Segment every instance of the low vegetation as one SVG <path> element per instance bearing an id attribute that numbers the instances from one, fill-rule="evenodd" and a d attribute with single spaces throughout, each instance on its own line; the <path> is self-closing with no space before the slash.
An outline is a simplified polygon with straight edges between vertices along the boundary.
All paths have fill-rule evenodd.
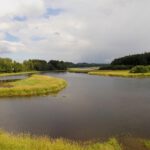
<path id="1" fill-rule="evenodd" d="M 132 73 L 146 73 L 150 72 L 150 66 L 144 66 L 140 65 L 142 66 L 137 66 L 133 67 L 130 71 Z"/>
<path id="2" fill-rule="evenodd" d="M 101 70 L 97 71 L 93 71 L 87 73 L 90 75 L 93 75 L 106 76 L 121 77 L 130 77 L 137 78 L 150 77 L 150 72 L 148 73 L 131 73 L 130 70 Z"/>
<path id="3" fill-rule="evenodd" d="M 121 150 L 121 148 L 116 139 L 111 139 L 107 142 L 103 143 L 96 142 L 80 143 L 75 142 L 62 139 L 58 139 L 54 140 L 50 139 L 47 137 L 32 137 L 29 135 L 15 135 L 6 133 L 2 131 L 0 133 L 0 150 Z"/>
<path id="4" fill-rule="evenodd" d="M 92 67 L 88 68 L 69 68 L 68 71 L 74 73 L 89 73 L 87 72 L 98 70 L 98 67 Z"/>
<path id="5" fill-rule="evenodd" d="M 107 76 L 118 77 L 126 77 L 139 78 L 150 77 L 150 72 L 144 73 L 132 72 L 129 70 L 100 70 L 96 68 L 90 68 L 86 69 L 78 68 L 71 68 L 67 71 L 74 73 L 85 73 L 91 75 Z"/>
<path id="6" fill-rule="evenodd" d="M 16 134 L 9 133 L 2 131 L 0 131 L 0 150 L 150 150 L 150 140 L 140 139 L 142 138 L 128 137 L 124 137 L 112 138 L 106 142 L 91 142 L 93 141 L 85 142 L 77 142 L 69 140 L 58 138 L 60 139 L 52 139 L 45 136 L 41 137 L 32 136 L 28 134 L 20 134 L 16 135 Z"/>
<path id="7" fill-rule="evenodd" d="M 13 82 L 2 83 L 0 90 L 0 97 L 4 97 L 21 96 L 27 96 L 40 95 L 44 95 L 52 93 L 56 93 L 65 88 L 67 84 L 65 80 L 57 78 L 45 76 L 39 75 L 32 75 L 31 77 L 21 80 L 20 80 Z"/>
<path id="8" fill-rule="evenodd" d="M 0 77 L 9 76 L 15 76 L 20 75 L 24 75 L 37 74 L 41 72 L 39 71 L 28 71 L 24 72 L 20 72 L 8 73 L 0 73 Z"/>
<path id="9" fill-rule="evenodd" d="M 150 140 L 142 140 L 144 144 L 147 149 L 150 149 Z"/>

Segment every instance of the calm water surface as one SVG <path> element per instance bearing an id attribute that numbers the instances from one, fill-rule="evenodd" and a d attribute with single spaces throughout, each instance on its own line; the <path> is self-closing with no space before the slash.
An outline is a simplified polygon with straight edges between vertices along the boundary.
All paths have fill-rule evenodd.
<path id="1" fill-rule="evenodd" d="M 0 128 L 17 133 L 23 132 L 26 133 L 30 133 L 36 135 L 47 135 L 56 138 L 60 137 L 79 140 L 98 139 L 111 137 L 113 136 L 131 134 L 135 136 L 142 137 L 150 137 L 150 79 L 130 79 L 126 78 L 106 77 L 92 76 L 84 74 L 62 73 L 48 73 L 45 75 L 55 76 L 63 78 L 68 81 L 68 87 L 56 96 L 35 97 L 27 98 L 0 98 Z"/>

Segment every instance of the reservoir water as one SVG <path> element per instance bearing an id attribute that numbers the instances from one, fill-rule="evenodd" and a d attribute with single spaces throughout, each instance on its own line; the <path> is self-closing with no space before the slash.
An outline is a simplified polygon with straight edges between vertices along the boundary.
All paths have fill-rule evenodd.
<path id="1" fill-rule="evenodd" d="M 58 77 L 63 78 L 68 81 L 68 87 L 62 91 L 56 96 L 25 97 L 23 98 L 0 98 L 0 128 L 10 132 L 19 133 L 29 133 L 35 135 L 45 135 L 49 136 L 53 138 L 63 138 L 79 140 L 101 139 L 121 135 L 125 135 L 130 134 L 139 137 L 150 138 L 150 79 L 119 78 L 117 77 L 108 77 L 92 76 L 84 74 L 64 73 L 45 73 L 45 75 Z"/>

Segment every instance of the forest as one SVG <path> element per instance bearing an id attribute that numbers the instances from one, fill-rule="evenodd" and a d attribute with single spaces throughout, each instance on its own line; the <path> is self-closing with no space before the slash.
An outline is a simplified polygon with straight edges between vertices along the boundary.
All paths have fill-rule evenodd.
<path id="1" fill-rule="evenodd" d="M 62 61 L 55 60 L 51 60 L 48 62 L 44 60 L 35 59 L 31 59 L 23 61 L 23 63 L 21 63 L 11 60 L 13 59 L 7 58 L 0 58 L 0 72 L 3 73 L 19 72 L 26 71 L 30 71 L 34 70 L 37 71 L 41 71 L 58 70 L 66 70 L 67 68 L 66 64 Z"/>
<path id="2" fill-rule="evenodd" d="M 77 63 L 67 62 L 56 60 L 51 60 L 47 62 L 46 60 L 35 59 L 31 59 L 23 61 L 23 63 L 20 63 L 13 60 L 9 58 L 0 58 L 0 72 L 3 73 L 19 72 L 26 71 L 45 71 L 58 70 L 62 70 L 64 71 L 68 69 L 66 68 L 75 67 L 91 67 L 100 66 L 100 64 L 92 63 Z"/>
<path id="3" fill-rule="evenodd" d="M 146 53 L 140 54 L 130 55 L 115 59 L 111 62 L 111 65 L 125 65 L 130 66 L 145 65 L 150 65 L 150 52 L 148 52 Z"/>

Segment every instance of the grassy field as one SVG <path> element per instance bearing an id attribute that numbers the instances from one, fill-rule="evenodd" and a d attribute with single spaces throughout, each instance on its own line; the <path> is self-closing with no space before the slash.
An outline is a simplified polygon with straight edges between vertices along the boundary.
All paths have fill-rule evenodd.
<path id="1" fill-rule="evenodd" d="M 67 140 L 61 139 L 50 139 L 47 137 L 32 137 L 29 135 L 17 135 L 9 134 L 5 132 L 1 131 L 0 134 L 0 150 L 121 150 L 121 148 L 118 143 L 116 139 L 111 139 L 107 142 L 103 143 L 93 142 L 79 143 Z"/>
<path id="2" fill-rule="evenodd" d="M 52 93 L 56 93 L 58 92 L 67 86 L 67 84 L 65 80 L 57 78 L 45 76 L 39 75 L 32 75 L 32 76 L 26 79 L 16 81 L 12 82 L 2 83 L 0 90 L 0 97 L 4 97 L 21 96 L 25 96 L 42 95 L 46 95 Z"/>

